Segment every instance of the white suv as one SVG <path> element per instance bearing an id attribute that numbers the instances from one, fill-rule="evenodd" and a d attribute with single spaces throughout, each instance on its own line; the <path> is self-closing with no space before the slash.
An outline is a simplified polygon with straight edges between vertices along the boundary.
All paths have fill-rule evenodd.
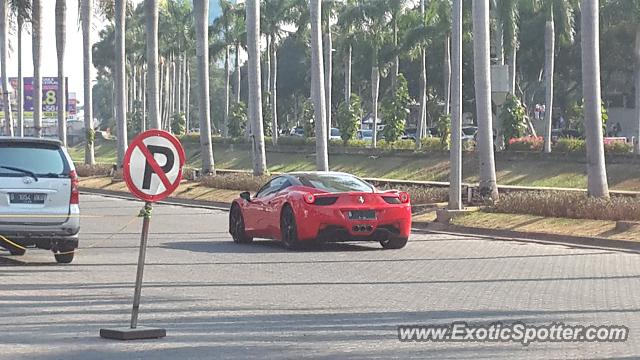
<path id="1" fill-rule="evenodd" d="M 53 250 L 57 263 L 70 263 L 73 259 L 75 250 L 78 246 L 78 235 L 80 228 L 78 179 L 73 162 L 60 141 L 47 139 L 0 137 L 0 245 L 6 248 L 14 255 L 23 255 L 27 246 Z"/>

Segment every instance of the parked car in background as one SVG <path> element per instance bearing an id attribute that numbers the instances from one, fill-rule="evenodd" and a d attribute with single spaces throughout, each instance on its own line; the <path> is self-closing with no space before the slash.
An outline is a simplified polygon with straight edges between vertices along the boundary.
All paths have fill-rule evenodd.
<path id="1" fill-rule="evenodd" d="M 67 151 L 58 140 L 47 139 L 5 137 L 0 139 L 0 215 L 0 245 L 6 248 L 14 255 L 22 255 L 30 247 L 52 250 L 58 263 L 70 263 L 73 259 L 75 250 L 78 246 L 78 235 L 80 230 L 78 177 L 73 163 Z"/>
<path id="2" fill-rule="evenodd" d="M 464 126 L 466 127 L 462 127 L 462 141 L 463 143 L 471 140 L 475 140 L 475 138 L 477 134 L 478 128 L 475 126 Z"/>
<path id="3" fill-rule="evenodd" d="M 342 140 L 340 130 L 337 128 L 331 128 L 330 130 L 330 134 L 329 139 L 332 140 Z"/>
<path id="4" fill-rule="evenodd" d="M 415 128 L 407 128 L 409 129 L 405 129 L 401 139 L 406 140 L 411 140 L 416 141 L 417 137 L 417 129 Z"/>
<path id="5" fill-rule="evenodd" d="M 364 140 L 362 141 L 372 142 L 373 138 L 373 130 L 358 130 L 356 136 L 358 140 Z"/>
<path id="6" fill-rule="evenodd" d="M 290 134 L 292 136 L 304 137 L 304 128 L 300 126 L 298 126 L 291 129 Z"/>

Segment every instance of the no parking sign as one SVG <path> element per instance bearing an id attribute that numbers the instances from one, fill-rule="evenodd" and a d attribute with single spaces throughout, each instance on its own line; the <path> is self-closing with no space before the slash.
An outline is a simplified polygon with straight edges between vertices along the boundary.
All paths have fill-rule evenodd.
<path id="1" fill-rule="evenodd" d="M 137 197 L 148 202 L 155 202 L 164 199 L 177 189 L 182 178 L 182 168 L 185 162 L 185 152 L 178 139 L 166 131 L 160 130 L 149 130 L 137 136 L 128 148 L 123 161 L 123 173 L 124 179 L 130 191 Z"/>
<path id="2" fill-rule="evenodd" d="M 167 331 L 162 328 L 138 328 L 137 324 L 140 301 L 141 290 L 149 227 L 152 209 L 152 203 L 164 199 L 176 190 L 182 178 L 182 168 L 185 162 L 185 155 L 184 150 L 178 139 L 166 131 L 158 130 L 149 130 L 137 136 L 132 142 L 126 152 L 123 163 L 123 175 L 128 188 L 137 197 L 145 201 L 146 203 L 139 216 L 144 217 L 142 229 L 130 328 L 100 329 L 100 336 L 106 338 L 124 340 L 144 339 L 164 337 Z"/>

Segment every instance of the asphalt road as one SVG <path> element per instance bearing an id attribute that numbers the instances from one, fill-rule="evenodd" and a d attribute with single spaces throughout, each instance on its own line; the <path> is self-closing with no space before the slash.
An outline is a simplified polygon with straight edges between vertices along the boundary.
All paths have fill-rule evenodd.
<path id="1" fill-rule="evenodd" d="M 415 234 L 405 249 L 384 252 L 378 244 L 337 244 L 316 251 L 288 252 L 272 241 L 258 241 L 250 245 L 233 244 L 226 230 L 227 212 L 171 206 L 156 206 L 152 219 L 139 325 L 166 327 L 166 339 L 126 342 L 100 339 L 99 328 L 128 326 L 133 292 L 141 221 L 135 217 L 143 203 L 84 195 L 81 200 L 83 213 L 81 246 L 72 265 L 55 265 L 50 251 L 34 250 L 24 257 L 31 266 L 16 266 L 0 259 L 0 359 L 74 359 L 147 358 L 151 359 L 240 358 L 300 358 L 304 357 L 369 359 L 378 358 L 561 358 L 638 357 L 640 350 L 640 256 L 607 250 L 570 248 L 563 246 L 487 240 L 445 235 Z M 535 343 L 525 347 L 517 343 L 406 343 L 397 341 L 397 324 L 444 324 L 459 320 L 476 323 L 521 321 L 538 325 L 561 321 L 570 324 L 621 324 L 630 327 L 630 339 L 625 343 Z"/>

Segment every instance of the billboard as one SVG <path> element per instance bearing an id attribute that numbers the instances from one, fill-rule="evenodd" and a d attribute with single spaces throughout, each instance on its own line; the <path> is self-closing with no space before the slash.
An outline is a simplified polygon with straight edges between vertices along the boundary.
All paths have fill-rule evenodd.
<path id="1" fill-rule="evenodd" d="M 58 107 L 58 77 L 42 77 L 42 114 L 43 118 L 56 118 Z M 34 105 L 33 77 L 26 77 L 22 79 L 24 84 L 23 93 L 24 104 L 23 109 L 25 117 L 33 117 Z M 17 78 L 10 77 L 9 80 L 10 87 L 9 91 L 11 100 L 12 112 L 16 112 L 17 100 Z M 69 100 L 68 85 L 68 78 L 64 78 L 67 85 L 66 90 L 66 107 L 68 113 L 71 105 Z M 0 100 L 0 112 L 3 111 L 3 104 Z M 0 113 L 0 119 L 5 115 Z"/>

